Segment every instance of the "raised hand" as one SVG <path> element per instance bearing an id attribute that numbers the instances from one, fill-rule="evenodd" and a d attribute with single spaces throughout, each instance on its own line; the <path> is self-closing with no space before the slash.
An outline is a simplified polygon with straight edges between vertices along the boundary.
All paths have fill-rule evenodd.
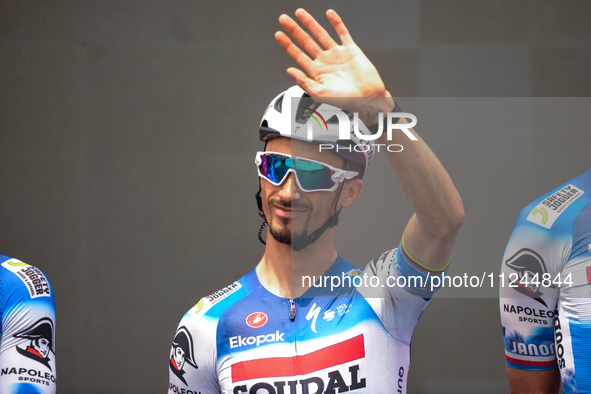
<path id="1" fill-rule="evenodd" d="M 282 48 L 302 69 L 291 67 L 286 71 L 295 79 L 297 84 L 305 90 L 313 97 L 349 97 L 353 98 L 366 97 L 392 97 L 386 90 L 383 82 L 376 69 L 359 47 L 355 44 L 342 20 L 334 10 L 327 10 L 326 15 L 341 40 L 340 46 L 313 17 L 303 9 L 298 9 L 295 14 L 300 21 L 310 32 L 312 36 L 302 29 L 299 24 L 286 14 L 280 16 L 279 21 L 282 26 L 306 52 L 302 51 L 285 33 L 278 31 L 275 35 L 276 40 Z M 361 109 L 358 102 L 354 103 L 350 102 L 350 105 L 358 108 L 346 108 L 352 110 Z"/>

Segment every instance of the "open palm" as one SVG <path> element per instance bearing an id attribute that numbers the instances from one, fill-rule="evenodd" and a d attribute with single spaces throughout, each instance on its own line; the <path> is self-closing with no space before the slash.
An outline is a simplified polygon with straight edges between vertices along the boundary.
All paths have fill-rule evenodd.
<path id="1" fill-rule="evenodd" d="M 334 10 L 328 10 L 326 14 L 330 22 L 335 29 L 342 43 L 340 46 L 332 38 L 309 13 L 299 8 L 296 12 L 297 17 L 310 32 L 312 36 L 305 31 L 291 18 L 285 14 L 280 16 L 279 21 L 282 26 L 307 53 L 303 51 L 284 33 L 280 31 L 275 34 L 276 40 L 285 51 L 303 70 L 291 67 L 286 71 L 295 79 L 297 84 L 305 90 L 313 97 L 348 97 L 352 98 L 369 97 L 385 97 L 389 96 L 377 71 L 373 65 L 352 39 L 342 20 Z"/>

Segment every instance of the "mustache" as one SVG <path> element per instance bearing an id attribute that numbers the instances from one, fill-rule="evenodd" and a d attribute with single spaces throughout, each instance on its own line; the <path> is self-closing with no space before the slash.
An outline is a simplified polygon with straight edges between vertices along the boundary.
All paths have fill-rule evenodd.
<path id="1" fill-rule="evenodd" d="M 307 210 L 311 208 L 310 205 L 300 202 L 294 203 L 291 201 L 287 201 L 281 198 L 277 197 L 272 197 L 267 200 L 269 201 L 268 202 L 269 206 L 277 206 L 279 207 L 292 209 L 299 210 Z"/>

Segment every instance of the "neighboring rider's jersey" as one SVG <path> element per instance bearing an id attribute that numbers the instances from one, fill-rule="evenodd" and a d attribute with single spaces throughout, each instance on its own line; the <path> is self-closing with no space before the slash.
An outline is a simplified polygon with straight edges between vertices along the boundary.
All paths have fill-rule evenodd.
<path id="1" fill-rule="evenodd" d="M 500 287 L 500 308 L 507 364 L 511 367 L 528 370 L 547 370 L 559 367 L 565 393 L 591 393 L 591 176 L 591 169 L 531 203 L 520 214 L 504 255 L 501 274 L 505 278 Z"/>
<path id="2" fill-rule="evenodd" d="M 327 278 L 326 288 L 312 288 L 303 296 L 292 301 L 272 294 L 261 285 L 254 270 L 233 284 L 202 299 L 183 317 L 174 338 L 169 361 L 170 380 L 169 393 L 196 394 L 225 393 L 274 394 L 399 393 L 406 393 L 412 334 L 420 315 L 437 289 L 431 290 L 431 276 L 441 274 L 445 269 L 434 270 L 424 266 L 400 247 L 386 252 L 360 270 L 339 256 L 322 278 Z M 337 287 L 331 292 L 331 277 Z M 309 283 L 320 284 L 318 276 Z M 338 287 L 337 279 L 346 283 Z"/>
<path id="3" fill-rule="evenodd" d="M 0 367 L 0 394 L 25 393 L 30 394 L 39 393 L 56 393 L 55 342 L 55 310 L 53 292 L 47 279 L 39 269 L 15 259 L 0 255 L 0 316 L 1 320 Z"/>

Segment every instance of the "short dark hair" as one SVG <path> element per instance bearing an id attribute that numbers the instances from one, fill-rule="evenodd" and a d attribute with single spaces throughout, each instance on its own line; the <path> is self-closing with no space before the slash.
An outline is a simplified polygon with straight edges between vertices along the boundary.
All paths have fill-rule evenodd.
<path id="1" fill-rule="evenodd" d="M 363 175 L 365 171 L 365 167 L 362 165 L 346 160 L 347 171 L 353 171 L 358 172 L 358 175 L 351 179 L 362 179 Z"/>

